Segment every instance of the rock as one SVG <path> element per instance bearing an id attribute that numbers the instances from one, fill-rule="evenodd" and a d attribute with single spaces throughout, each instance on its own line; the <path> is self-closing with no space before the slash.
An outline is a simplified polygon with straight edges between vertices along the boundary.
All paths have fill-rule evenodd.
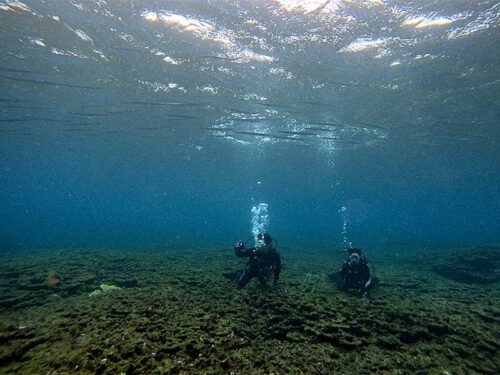
<path id="1" fill-rule="evenodd" d="M 489 284 L 494 283 L 500 280 L 500 247 L 492 246 L 479 246 L 470 250 L 458 252 L 449 257 L 442 262 L 433 266 L 432 271 L 450 279 L 460 282 L 472 284 Z"/>
<path id="2" fill-rule="evenodd" d="M 109 284 L 101 284 L 100 287 L 101 290 L 106 293 L 106 292 L 110 292 L 114 291 L 119 290 L 122 288 L 120 287 L 115 285 Z"/>
<path id="3" fill-rule="evenodd" d="M 381 336 L 377 338 L 376 343 L 379 346 L 384 348 L 393 349 L 399 348 L 402 344 L 399 338 L 393 335 L 389 335 L 387 336 Z"/>
<path id="4" fill-rule="evenodd" d="M 88 296 L 92 298 L 95 297 L 99 296 L 103 293 L 101 289 L 100 291 L 99 289 L 97 290 L 92 291 L 94 292 L 89 293 L 89 295 Z"/>
<path id="5" fill-rule="evenodd" d="M 94 292 L 89 293 L 89 297 L 95 297 L 100 296 L 100 295 L 109 293 L 114 291 L 121 290 L 122 288 L 118 286 L 109 284 L 101 284 L 100 287 L 101 288 L 93 291 Z"/>
<path id="6" fill-rule="evenodd" d="M 118 279 L 114 281 L 114 285 L 115 285 L 121 288 L 132 288 L 139 287 L 139 283 L 137 279 Z"/>

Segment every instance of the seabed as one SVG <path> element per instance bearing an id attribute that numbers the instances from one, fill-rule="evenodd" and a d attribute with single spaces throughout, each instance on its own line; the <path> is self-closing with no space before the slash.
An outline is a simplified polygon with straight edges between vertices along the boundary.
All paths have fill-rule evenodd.
<path id="1" fill-rule="evenodd" d="M 213 250 L 166 249 L 157 251 L 67 250 L 0 256 L 0 373 L 6 374 L 337 374 L 500 374 L 500 286 L 498 280 L 488 283 L 468 283 L 451 279 L 433 271 L 432 256 L 424 251 L 390 257 L 366 251 L 375 264 L 380 286 L 371 293 L 369 304 L 337 290 L 332 280 L 343 259 L 342 253 L 281 250 L 284 264 L 280 290 L 263 290 L 255 280 L 242 290 L 235 289 L 234 275 L 245 266 L 229 249 Z"/>

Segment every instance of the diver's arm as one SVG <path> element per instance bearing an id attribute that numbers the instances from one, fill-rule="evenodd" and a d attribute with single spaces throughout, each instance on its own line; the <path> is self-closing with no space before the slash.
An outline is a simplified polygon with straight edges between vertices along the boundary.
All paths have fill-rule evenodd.
<path id="1" fill-rule="evenodd" d="M 370 272 L 369 268 L 367 264 L 363 263 L 361 267 L 361 279 L 363 283 L 363 284 L 360 291 L 364 292 L 366 289 L 367 285 L 366 285 L 370 279 Z"/>
<path id="2" fill-rule="evenodd" d="M 235 254 L 236 256 L 241 257 L 247 257 L 251 256 L 255 248 L 247 248 L 235 246 L 234 248 Z"/>
<path id="3" fill-rule="evenodd" d="M 361 267 L 363 278 L 367 280 L 370 278 L 370 271 L 368 265 L 365 263 L 363 263 L 363 265 Z"/>

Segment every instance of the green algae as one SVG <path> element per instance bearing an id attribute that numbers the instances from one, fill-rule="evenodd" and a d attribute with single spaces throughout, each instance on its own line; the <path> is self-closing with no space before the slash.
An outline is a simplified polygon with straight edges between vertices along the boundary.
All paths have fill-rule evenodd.
<path id="1" fill-rule="evenodd" d="M 121 290 L 122 288 L 118 286 L 109 284 L 102 284 L 98 287 L 100 288 L 93 291 L 94 292 L 89 293 L 89 297 L 93 298 L 94 297 L 100 296 L 114 291 Z"/>
<path id="2" fill-rule="evenodd" d="M 102 284 L 101 283 L 100 288 L 103 292 L 109 292 L 118 290 L 122 289 L 122 288 L 115 285 L 107 284 Z"/>

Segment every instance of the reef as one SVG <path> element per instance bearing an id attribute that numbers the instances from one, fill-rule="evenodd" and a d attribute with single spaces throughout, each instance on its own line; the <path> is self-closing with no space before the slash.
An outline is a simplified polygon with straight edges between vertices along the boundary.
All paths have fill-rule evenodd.
<path id="1" fill-rule="evenodd" d="M 342 256 L 333 252 L 281 250 L 284 264 L 280 288 L 261 288 L 258 282 L 252 282 L 243 290 L 236 290 L 233 276 L 244 267 L 244 262 L 234 257 L 230 248 L 195 250 L 165 249 L 156 251 L 56 251 L 14 256 L 0 255 L 0 365 L 3 373 L 10 374 L 271 374 L 500 374 L 499 336 L 500 308 L 500 288 L 498 284 L 465 284 L 444 278 L 425 267 L 410 267 L 411 257 L 400 256 L 396 259 L 368 254 L 377 265 L 377 275 L 381 281 L 377 289 L 371 292 L 369 304 L 337 290 L 330 277 L 342 263 Z M 93 291 L 102 289 L 102 285 L 115 285 L 112 291 L 89 298 Z"/>
<path id="2" fill-rule="evenodd" d="M 456 281 L 472 284 L 488 284 L 500 281 L 500 247 L 494 246 L 479 246 L 471 249 L 455 252 L 432 267 L 433 271 L 441 275 Z"/>

